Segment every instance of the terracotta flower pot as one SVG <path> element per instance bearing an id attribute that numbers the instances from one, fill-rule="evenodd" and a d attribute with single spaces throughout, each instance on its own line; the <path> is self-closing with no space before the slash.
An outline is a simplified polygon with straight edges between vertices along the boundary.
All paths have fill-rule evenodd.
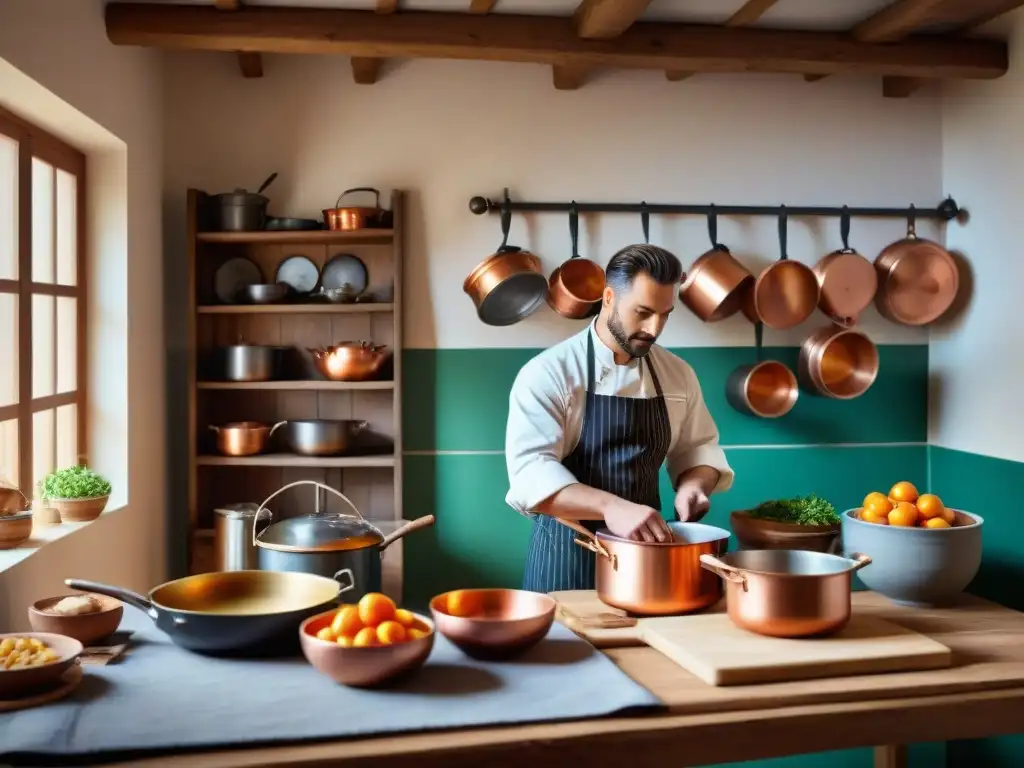
<path id="1" fill-rule="evenodd" d="M 62 522 L 89 522 L 98 518 L 104 509 L 109 499 L 109 495 L 79 499 L 64 499 L 52 498 L 44 500 L 45 505 L 59 512 Z"/>
<path id="2" fill-rule="evenodd" d="M 778 549 L 801 550 L 831 553 L 839 546 L 840 523 L 828 525 L 801 525 L 751 517 L 748 510 L 731 512 L 730 525 L 742 549 Z"/>

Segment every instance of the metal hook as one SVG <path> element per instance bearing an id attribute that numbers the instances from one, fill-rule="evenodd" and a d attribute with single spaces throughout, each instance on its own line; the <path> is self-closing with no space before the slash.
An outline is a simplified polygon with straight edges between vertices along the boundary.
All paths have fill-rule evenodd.
<path id="1" fill-rule="evenodd" d="M 572 253 L 571 258 L 578 258 L 578 212 L 575 201 L 571 202 L 569 214 L 569 226 L 572 245 Z"/>
<path id="2" fill-rule="evenodd" d="M 707 216 L 707 222 L 709 237 L 711 241 L 713 249 L 719 249 L 719 244 L 717 238 L 717 212 L 714 204 L 710 204 Z"/>
<path id="3" fill-rule="evenodd" d="M 780 260 L 785 260 L 788 258 L 787 249 L 787 240 L 788 218 L 786 208 L 783 204 L 780 208 L 780 213 L 778 219 L 778 231 L 780 247 Z"/>
<path id="4" fill-rule="evenodd" d="M 908 239 L 916 238 L 916 208 L 912 203 L 909 207 L 907 222 L 907 235 Z"/>
<path id="5" fill-rule="evenodd" d="M 840 217 L 840 233 L 844 251 L 849 251 L 850 215 L 848 206 L 844 205 L 841 210 Z"/>
<path id="6" fill-rule="evenodd" d="M 754 324 L 755 336 L 756 363 L 762 362 L 763 330 L 763 322 L 758 321 Z"/>
<path id="7" fill-rule="evenodd" d="M 641 201 L 641 221 L 645 243 L 649 243 L 649 210 L 648 212 L 646 201 Z"/>

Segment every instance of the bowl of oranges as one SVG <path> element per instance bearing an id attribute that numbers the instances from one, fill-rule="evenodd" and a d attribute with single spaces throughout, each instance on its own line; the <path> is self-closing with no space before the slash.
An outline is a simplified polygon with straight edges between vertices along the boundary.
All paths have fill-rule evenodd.
<path id="1" fill-rule="evenodd" d="M 909 481 L 899 481 L 886 493 L 875 491 L 868 493 L 860 507 L 847 511 L 841 516 L 843 554 L 862 552 L 872 557 L 872 564 L 857 575 L 866 586 L 898 604 L 918 607 L 947 605 L 955 601 L 976 575 L 981 563 L 983 518 L 975 514 L 947 507 L 938 495 L 921 492 Z"/>
<path id="2" fill-rule="evenodd" d="M 299 631 L 302 652 L 313 667 L 337 682 L 352 687 L 370 687 L 390 682 L 421 667 L 429 656 L 433 647 L 435 635 L 433 622 L 429 618 L 398 607 L 390 597 L 380 593 L 368 593 L 356 604 L 344 604 L 337 609 L 318 614 L 303 622 Z"/>

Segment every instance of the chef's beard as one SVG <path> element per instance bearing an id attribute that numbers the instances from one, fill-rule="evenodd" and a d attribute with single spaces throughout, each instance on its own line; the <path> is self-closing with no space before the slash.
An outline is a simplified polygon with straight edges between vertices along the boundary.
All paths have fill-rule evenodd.
<path id="1" fill-rule="evenodd" d="M 643 332 L 628 335 L 617 312 L 617 307 L 613 307 L 607 322 L 608 330 L 622 351 L 632 358 L 641 358 L 647 355 L 657 339 Z"/>

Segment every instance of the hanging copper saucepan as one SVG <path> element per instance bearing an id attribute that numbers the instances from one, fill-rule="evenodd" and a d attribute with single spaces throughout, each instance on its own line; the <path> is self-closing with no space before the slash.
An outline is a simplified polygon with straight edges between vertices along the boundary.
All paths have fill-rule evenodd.
<path id="1" fill-rule="evenodd" d="M 569 215 L 569 225 L 572 251 L 570 259 L 563 263 L 552 272 L 548 282 L 547 302 L 552 309 L 561 316 L 572 319 L 582 319 L 590 315 L 595 305 L 599 306 L 605 286 L 605 276 L 603 268 L 598 264 L 588 259 L 580 258 L 578 251 L 578 212 L 574 201 L 571 205 Z"/>
<path id="2" fill-rule="evenodd" d="M 798 367 L 798 378 L 801 385 L 811 393 L 835 399 L 852 399 L 865 393 L 876 380 L 879 369 L 879 354 L 876 346 L 865 334 L 848 327 L 833 325 L 817 332 L 806 339 L 800 349 Z"/>
<path id="3" fill-rule="evenodd" d="M 780 256 L 778 260 L 764 269 L 747 291 L 743 311 L 746 317 L 754 323 L 762 322 L 769 327 L 778 330 L 789 329 L 807 320 L 813 313 L 818 304 L 820 291 L 817 276 L 810 267 L 800 262 L 787 259 L 787 214 L 783 205 L 778 221 Z"/>
<path id="4" fill-rule="evenodd" d="M 813 269 L 820 287 L 819 309 L 837 324 L 849 326 L 854 324 L 859 316 L 870 304 L 876 293 L 878 282 L 874 267 L 870 261 L 849 246 L 850 215 L 847 206 L 843 206 L 840 221 L 842 248 L 828 254 L 818 261 Z"/>
<path id="5" fill-rule="evenodd" d="M 496 326 L 508 326 L 520 321 L 536 311 L 545 301 L 548 291 L 548 281 L 542 273 L 540 259 L 535 255 L 518 247 L 507 245 L 511 220 L 509 200 L 507 194 L 501 209 L 502 244 L 496 252 L 479 263 L 465 279 L 463 287 L 476 306 L 479 319 L 486 324 Z"/>
<path id="6" fill-rule="evenodd" d="M 746 292 L 755 280 L 750 272 L 737 260 L 733 257 L 728 248 L 717 241 L 717 214 L 713 204 L 708 212 L 708 229 L 712 247 L 693 263 L 679 290 L 679 300 L 704 322 L 716 322 L 731 316 L 742 307 Z"/>
<path id="7" fill-rule="evenodd" d="M 920 238 L 916 234 L 915 218 L 912 205 L 906 237 L 886 247 L 875 260 L 874 266 L 879 282 L 879 291 L 875 298 L 878 311 L 886 318 L 899 323 L 915 326 L 931 323 L 943 315 L 953 303 L 959 289 L 959 269 L 954 257 L 944 248 L 935 242 Z"/>
<path id="8" fill-rule="evenodd" d="M 762 360 L 763 324 L 755 323 L 756 363 L 736 368 L 728 377 L 726 385 L 726 397 L 731 406 L 741 413 L 762 418 L 778 418 L 789 412 L 796 404 L 799 392 L 797 378 L 787 366 L 775 360 Z"/>

